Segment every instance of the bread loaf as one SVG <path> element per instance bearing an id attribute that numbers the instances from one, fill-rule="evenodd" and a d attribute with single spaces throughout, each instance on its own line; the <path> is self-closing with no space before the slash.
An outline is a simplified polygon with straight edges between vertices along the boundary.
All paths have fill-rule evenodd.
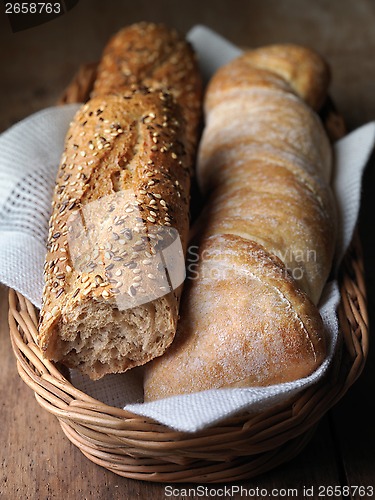
<path id="1" fill-rule="evenodd" d="M 146 401 L 174 395 L 224 387 L 262 386 L 290 381 L 309 375 L 321 364 L 326 354 L 325 334 L 322 321 L 316 306 L 330 271 L 335 243 L 335 214 L 333 198 L 329 185 L 331 170 L 331 149 L 321 122 L 311 106 L 317 109 L 324 100 L 329 79 L 327 65 L 310 49 L 287 45 L 267 47 L 246 53 L 220 69 L 209 84 L 205 102 L 206 122 L 198 157 L 198 180 L 208 200 L 194 230 L 195 237 L 190 252 L 190 276 L 183 295 L 176 339 L 164 355 L 146 366 L 144 389 Z"/>
<path id="2" fill-rule="evenodd" d="M 92 96 L 103 95 L 114 92 L 118 93 L 128 89 L 143 86 L 150 88 L 166 90 L 171 93 L 181 109 L 185 120 L 188 153 L 195 156 L 198 129 L 201 113 L 201 81 L 194 53 L 189 43 L 176 32 L 160 24 L 140 22 L 123 29 L 113 36 L 106 47 L 99 65 Z"/>
<path id="3" fill-rule="evenodd" d="M 178 235 L 181 242 L 181 259 L 186 248 L 189 225 L 189 188 L 199 115 L 200 79 L 193 54 L 188 45 L 168 30 L 142 24 L 142 28 L 131 27 L 132 39 L 137 46 L 138 57 L 127 74 L 133 85 L 125 85 L 117 73 L 117 86 L 105 67 L 106 55 L 99 70 L 95 96 L 78 111 L 67 134 L 64 153 L 59 168 L 54 196 L 45 267 L 45 283 L 39 330 L 39 343 L 46 357 L 79 369 L 94 380 L 108 373 L 117 373 L 142 364 L 163 353 L 175 336 L 181 287 L 172 282 L 161 253 Z M 151 82 L 141 70 L 147 57 L 154 57 L 156 48 L 163 55 L 166 45 L 172 58 L 174 43 L 189 70 L 188 82 L 180 80 L 186 100 L 195 101 L 194 114 L 190 114 L 189 137 L 186 126 L 187 113 L 168 90 L 162 89 L 176 83 L 173 63 L 163 63 L 163 81 L 156 75 Z M 126 34 L 126 30 L 111 42 L 116 45 L 116 60 L 120 66 L 129 62 L 127 45 L 121 46 L 121 41 Z M 149 37 L 143 38 L 143 31 L 151 33 Z M 154 59 L 153 71 L 160 62 Z M 105 88 L 108 76 L 111 85 Z"/>

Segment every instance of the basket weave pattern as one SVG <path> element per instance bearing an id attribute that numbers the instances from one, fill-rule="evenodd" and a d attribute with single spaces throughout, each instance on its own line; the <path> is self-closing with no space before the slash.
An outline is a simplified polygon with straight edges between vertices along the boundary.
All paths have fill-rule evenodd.
<path id="1" fill-rule="evenodd" d="M 44 359 L 37 344 L 37 312 L 32 304 L 19 293 L 9 290 L 9 323 L 11 340 L 20 376 L 33 391 L 39 404 L 57 417 L 65 434 L 90 460 L 122 476 L 149 481 L 172 482 L 225 482 L 253 477 L 294 457 L 308 442 L 320 419 L 345 393 L 362 371 L 368 353 L 368 322 L 366 305 L 363 263 L 358 235 L 356 235 L 342 265 L 340 283 L 341 301 L 338 312 L 342 341 L 340 347 L 341 362 L 335 371 L 331 369 L 322 381 L 275 408 L 254 416 L 245 412 L 209 428 L 193 434 L 174 431 L 154 421 L 108 405 L 96 400 L 74 387 L 64 375 L 64 369 Z M 83 66 L 62 97 L 60 103 L 83 101 L 87 99 L 95 76 L 95 65 Z M 323 118 L 331 139 L 343 136 L 343 120 L 331 108 Z"/>

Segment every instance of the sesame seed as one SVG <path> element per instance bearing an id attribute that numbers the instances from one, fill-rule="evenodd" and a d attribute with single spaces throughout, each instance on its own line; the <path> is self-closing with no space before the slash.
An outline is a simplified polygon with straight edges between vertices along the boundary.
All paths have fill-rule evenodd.
<path id="1" fill-rule="evenodd" d="M 80 290 L 80 288 L 77 288 L 74 293 L 72 297 L 75 298 L 78 294 Z"/>
<path id="2" fill-rule="evenodd" d="M 93 286 L 96 286 L 94 285 L 89 281 L 85 283 L 83 287 L 85 289 L 89 288 Z"/>
<path id="3" fill-rule="evenodd" d="M 131 239 L 132 241 L 132 231 L 129 229 L 127 228 L 123 230 L 122 229 L 121 234 L 123 234 L 126 239 L 130 241 Z"/>
<path id="4" fill-rule="evenodd" d="M 111 259 L 111 253 L 107 251 L 106 253 L 105 251 L 105 258 L 107 259 Z"/>
<path id="5" fill-rule="evenodd" d="M 89 286 L 82 292 L 84 296 L 87 296 L 91 291 L 91 287 Z"/>
<path id="6" fill-rule="evenodd" d="M 158 193 L 154 193 L 153 196 L 158 199 L 161 199 L 161 195 Z"/>
<path id="7" fill-rule="evenodd" d="M 147 265 L 151 264 L 152 261 L 149 259 L 145 259 L 141 262 L 145 265 Z"/>
<path id="8" fill-rule="evenodd" d="M 115 272 L 115 276 L 121 276 L 122 275 L 122 271 L 120 269 Z"/>
<path id="9" fill-rule="evenodd" d="M 104 290 L 101 295 L 102 295 L 103 298 L 105 298 L 109 297 L 110 294 L 109 293 L 107 290 Z"/>
<path id="10" fill-rule="evenodd" d="M 72 271 L 72 267 L 68 265 L 66 267 L 66 272 L 69 273 Z"/>
<path id="11" fill-rule="evenodd" d="M 125 245 L 126 244 L 126 240 L 122 239 L 119 239 L 118 241 L 120 245 Z"/>
<path id="12" fill-rule="evenodd" d="M 141 270 L 137 268 L 135 268 L 134 270 L 133 268 L 133 273 L 136 274 L 140 274 L 141 272 Z"/>
<path id="13" fill-rule="evenodd" d="M 150 200 L 149 204 L 152 205 L 156 204 L 156 202 L 153 198 L 152 200 Z"/>
<path id="14" fill-rule="evenodd" d="M 54 306 L 51 312 L 52 316 L 57 316 L 59 313 L 59 308 L 58 306 Z"/>
<path id="15" fill-rule="evenodd" d="M 147 219 L 149 222 L 154 223 L 156 220 L 154 217 L 150 216 L 148 216 Z"/>
<path id="16" fill-rule="evenodd" d="M 142 285 L 138 282 L 135 282 L 132 284 L 133 288 L 137 288 L 141 286 Z"/>
<path id="17" fill-rule="evenodd" d="M 157 217 L 157 216 L 156 212 L 155 212 L 151 210 L 150 213 L 151 216 L 156 217 Z"/>
<path id="18" fill-rule="evenodd" d="M 107 266 L 105 268 L 106 271 L 109 271 L 113 269 L 114 265 L 112 262 L 111 264 L 110 264 Z"/>
<path id="19" fill-rule="evenodd" d="M 84 283 L 85 283 L 89 280 L 89 276 L 85 275 L 87 276 L 83 276 L 81 279 L 81 282 Z"/>
<path id="20" fill-rule="evenodd" d="M 172 152 L 171 155 L 173 159 L 177 159 L 177 157 L 176 153 Z"/>
<path id="21" fill-rule="evenodd" d="M 166 207 L 166 202 L 162 199 L 161 198 L 160 203 L 161 205 L 165 207 Z"/>
<path id="22" fill-rule="evenodd" d="M 153 274 L 149 273 L 148 275 L 147 273 L 148 278 L 152 279 L 156 279 L 156 278 Z"/>
<path id="23" fill-rule="evenodd" d="M 52 316 L 51 312 L 47 311 L 44 316 L 44 319 L 47 321 L 52 318 Z"/>
<path id="24" fill-rule="evenodd" d="M 141 276 L 137 275 L 139 276 L 135 276 L 133 279 L 134 282 L 140 282 L 142 280 Z"/>
<path id="25" fill-rule="evenodd" d="M 136 290 L 132 284 L 129 288 L 128 293 L 131 297 L 134 297 L 136 294 Z"/>

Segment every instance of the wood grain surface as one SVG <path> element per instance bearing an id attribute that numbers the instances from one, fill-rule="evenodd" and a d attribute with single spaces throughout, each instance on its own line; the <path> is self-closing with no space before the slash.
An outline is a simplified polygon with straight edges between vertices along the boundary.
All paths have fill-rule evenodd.
<path id="1" fill-rule="evenodd" d="M 0 82 L 0 131 L 35 111 L 54 104 L 82 62 L 97 60 L 108 37 L 122 26 L 140 20 L 162 21 L 185 32 L 196 23 L 206 24 L 237 44 L 244 46 L 256 46 L 278 42 L 293 42 L 312 46 L 323 54 L 331 65 L 333 78 L 331 93 L 350 130 L 375 118 L 375 2 L 371 0 L 231 0 L 191 0 L 185 3 L 162 0 L 129 2 L 92 0 L 82 0 L 70 11 L 55 21 L 13 34 L 0 4 L 0 66 L 2 70 Z M 167 499 L 166 485 L 145 483 L 119 477 L 89 462 L 64 436 L 57 421 L 38 406 L 32 393 L 19 378 L 9 339 L 7 319 L 7 289 L 0 285 L 0 499 L 134 499 Z M 313 498 L 318 498 L 318 486 L 375 486 L 375 428 L 373 421 L 375 410 L 374 395 L 375 367 L 374 350 L 370 348 L 370 354 L 364 373 L 342 401 L 322 420 L 311 442 L 297 458 L 258 478 L 237 484 L 244 488 L 275 489 L 273 498 L 293 498 L 293 492 L 286 493 L 287 488 L 297 489 L 298 498 L 303 498 L 303 487 L 314 487 Z M 375 244 L 373 224 L 375 209 L 375 167 L 370 165 L 366 172 L 360 221 L 360 232 L 364 247 L 370 319 L 375 319 Z M 176 485 L 180 493 L 170 498 L 202 498 L 198 493 L 185 497 L 182 490 L 193 485 Z M 219 498 L 221 485 L 209 486 L 211 498 Z M 240 492 L 226 498 L 241 498 Z M 272 498 L 259 495 L 252 498 Z M 348 498 L 341 494 L 334 498 Z M 351 498 L 361 498 L 358 493 Z"/>

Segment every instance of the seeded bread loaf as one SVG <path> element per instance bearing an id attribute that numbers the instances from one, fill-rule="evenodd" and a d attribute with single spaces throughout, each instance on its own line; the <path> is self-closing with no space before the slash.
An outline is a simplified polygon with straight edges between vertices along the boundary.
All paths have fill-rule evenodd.
<path id="1" fill-rule="evenodd" d="M 315 53 L 305 48 L 287 45 L 261 48 L 247 53 L 220 69 L 209 84 L 205 102 L 206 122 L 198 156 L 198 180 L 208 200 L 194 231 L 195 237 L 188 261 L 190 277 L 184 289 L 176 338 L 166 353 L 146 366 L 144 387 L 146 402 L 173 395 L 224 387 L 263 386 L 291 381 L 311 374 L 322 362 L 326 355 L 325 333 L 317 304 L 331 268 L 335 242 L 335 210 L 329 183 L 331 171 L 331 148 L 319 118 L 314 112 L 325 98 L 328 79 L 327 65 Z"/>
<path id="2" fill-rule="evenodd" d="M 201 83 L 194 54 L 190 45 L 175 30 L 171 30 L 160 24 L 141 22 L 132 25 L 119 31 L 107 44 L 100 62 L 92 96 L 121 92 L 127 89 L 143 86 L 150 88 L 167 90 L 171 93 L 181 109 L 185 120 L 188 149 L 188 153 L 195 155 L 197 132 L 201 114 L 201 101 L 198 97 L 201 93 Z"/>
<path id="3" fill-rule="evenodd" d="M 105 88 L 101 68 L 94 96 L 76 115 L 68 132 L 55 188 L 45 267 L 45 283 L 39 330 L 39 343 L 46 357 L 79 369 L 95 380 L 108 373 L 117 373 L 142 364 L 163 353 L 175 336 L 182 279 L 173 282 L 161 251 L 174 244 L 182 266 L 189 225 L 189 188 L 199 115 L 200 79 L 193 54 L 185 42 L 179 41 L 179 46 L 185 45 L 186 66 L 191 69 L 188 81 L 179 84 L 191 83 L 190 90 L 183 90 L 191 101 L 196 101 L 194 116 L 190 116 L 190 131 L 187 135 L 185 112 L 170 91 L 161 88 L 170 87 L 167 75 L 161 85 L 140 79 L 137 70 L 157 46 L 161 51 L 164 43 L 173 51 L 172 40 L 177 41 L 176 37 L 163 28 L 163 32 L 150 28 L 156 38 L 138 39 L 138 48 L 143 46 L 142 56 L 131 70 L 136 75 L 134 85 L 122 85 L 122 81 Z M 116 58 L 127 62 L 127 45 L 122 49 L 118 45 Z M 142 23 L 142 33 L 148 27 Z"/>

